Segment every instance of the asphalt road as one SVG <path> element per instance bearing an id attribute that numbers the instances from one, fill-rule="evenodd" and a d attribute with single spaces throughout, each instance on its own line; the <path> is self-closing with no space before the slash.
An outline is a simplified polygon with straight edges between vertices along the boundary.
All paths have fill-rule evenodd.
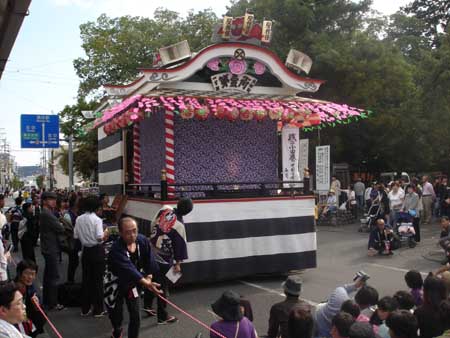
<path id="1" fill-rule="evenodd" d="M 425 273 L 434 270 L 440 266 L 439 262 L 442 258 L 435 243 L 439 235 L 439 224 L 427 225 L 422 231 L 423 240 L 415 249 L 401 248 L 391 257 L 367 257 L 366 253 L 368 234 L 357 233 L 357 225 L 348 225 L 335 228 L 331 227 L 318 227 L 318 268 L 300 272 L 303 279 L 302 298 L 313 303 L 318 303 L 326 299 L 331 291 L 337 286 L 351 281 L 356 271 L 363 269 L 371 276 L 369 283 L 379 291 L 380 296 L 391 295 L 397 290 L 407 290 L 403 277 L 406 271 L 413 268 Z M 188 286 L 173 290 L 170 299 L 179 306 L 209 325 L 215 319 L 210 310 L 210 304 L 216 300 L 224 290 L 231 289 L 245 296 L 251 302 L 254 313 L 254 323 L 259 334 L 266 335 L 268 316 L 271 305 L 283 299 L 281 283 L 286 276 L 256 276 L 239 280 L 235 280 L 211 284 L 203 284 Z M 78 338 L 82 337 L 105 338 L 110 336 L 111 329 L 108 317 L 97 319 L 80 317 L 80 310 L 76 308 L 69 308 L 59 312 L 50 313 L 50 317 L 64 338 Z M 179 317 L 179 323 L 161 326 L 156 324 L 156 318 L 148 318 L 143 313 L 141 325 L 141 337 L 164 338 L 190 338 L 201 332 L 204 338 L 210 336 L 207 331 L 176 310 L 170 308 L 170 313 Z M 66 257 L 63 258 L 61 277 L 65 280 Z M 39 264 L 43 269 L 43 263 L 38 253 Z M 55 337 L 47 326 L 50 337 Z M 20 261 L 20 255 L 16 255 L 15 259 Z M 123 324 L 126 328 L 127 318 Z M 42 268 L 39 274 L 42 279 Z"/>

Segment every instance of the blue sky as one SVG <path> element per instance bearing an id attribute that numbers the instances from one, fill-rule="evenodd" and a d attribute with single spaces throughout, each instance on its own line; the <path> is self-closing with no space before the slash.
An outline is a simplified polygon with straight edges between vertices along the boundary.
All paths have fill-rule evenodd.
<path id="1" fill-rule="evenodd" d="M 224 13 L 229 1 L 192 0 L 194 1 L 164 0 L 33 0 L 30 9 L 30 15 L 25 19 L 0 82 L 0 114 L 1 118 L 0 131 L 5 132 L 18 165 L 32 165 L 39 164 L 40 150 L 20 150 L 20 114 L 57 114 L 65 105 L 74 103 L 78 86 L 78 79 L 71 64 L 74 59 L 83 55 L 79 33 L 79 25 L 96 19 L 102 12 L 111 16 L 130 15 L 151 16 L 155 8 L 162 6 L 184 14 L 190 9 L 199 10 L 210 7 L 220 16 Z M 390 15 L 409 0 L 374 0 L 374 9 Z"/>

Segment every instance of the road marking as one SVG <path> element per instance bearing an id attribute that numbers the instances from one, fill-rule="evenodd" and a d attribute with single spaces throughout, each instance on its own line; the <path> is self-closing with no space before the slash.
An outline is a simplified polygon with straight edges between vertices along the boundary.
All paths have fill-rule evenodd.
<path id="1" fill-rule="evenodd" d="M 259 289 L 269 293 L 275 294 L 284 298 L 286 295 L 274 289 L 264 287 L 260 285 L 248 282 L 243 280 L 239 280 L 239 282 L 245 285 Z M 316 302 L 302 298 L 300 298 L 304 301 L 308 303 L 313 306 L 317 306 L 318 304 Z"/>
<path id="2" fill-rule="evenodd" d="M 364 265 L 372 266 L 375 267 L 382 268 L 390 270 L 399 272 L 403 272 L 405 273 L 411 270 L 400 268 L 384 265 L 379 264 L 375 263 L 365 263 Z M 420 272 L 423 276 L 427 276 L 428 274 L 429 273 Z"/>

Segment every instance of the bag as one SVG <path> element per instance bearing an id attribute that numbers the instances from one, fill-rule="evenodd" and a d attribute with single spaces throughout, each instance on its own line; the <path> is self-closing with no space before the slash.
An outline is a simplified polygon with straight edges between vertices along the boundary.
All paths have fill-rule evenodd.
<path id="1" fill-rule="evenodd" d="M 411 209 L 409 210 L 408 211 L 409 215 L 413 217 L 416 217 L 417 215 L 417 214 L 416 210 L 412 209 Z"/>
<path id="2" fill-rule="evenodd" d="M 8 209 L 6 213 L 8 221 L 11 223 L 19 223 L 23 218 L 22 211 L 20 207 L 19 206 L 15 206 Z"/>
<path id="3" fill-rule="evenodd" d="M 58 303 L 63 305 L 66 307 L 77 307 L 81 306 L 82 293 L 81 288 L 81 283 L 66 283 L 58 285 Z"/>
<path id="4" fill-rule="evenodd" d="M 27 222 L 28 222 L 27 218 L 24 217 L 19 223 L 18 230 L 18 237 L 20 241 L 27 230 Z"/>
<path id="5" fill-rule="evenodd" d="M 64 229 L 64 233 L 63 233 L 58 236 L 61 251 L 66 252 L 64 253 L 69 253 L 73 251 L 75 247 L 74 234 L 73 235 L 74 232 L 72 224 L 68 220 L 63 217 L 60 217 L 59 220 L 62 225 Z"/>
<path id="6" fill-rule="evenodd" d="M 10 224 L 8 223 L 6 223 L 3 227 L 1 231 L 2 236 L 3 240 L 8 241 L 11 233 Z"/>

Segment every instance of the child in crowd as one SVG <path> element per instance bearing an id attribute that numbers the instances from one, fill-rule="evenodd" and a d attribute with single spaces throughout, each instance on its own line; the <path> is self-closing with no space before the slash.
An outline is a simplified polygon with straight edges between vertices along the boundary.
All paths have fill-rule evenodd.
<path id="1" fill-rule="evenodd" d="M 377 309 L 376 314 L 380 322 L 378 330 L 378 336 L 381 338 L 390 338 L 388 326 L 386 324 L 386 320 L 390 314 L 394 311 L 398 309 L 399 305 L 396 299 L 392 297 L 387 296 L 380 299 L 377 305 Z"/>
<path id="2" fill-rule="evenodd" d="M 361 312 L 359 307 L 353 300 L 349 299 L 342 303 L 342 305 L 340 311 L 351 315 L 355 321 L 359 318 Z"/>
<path id="3" fill-rule="evenodd" d="M 415 301 L 413 296 L 409 292 L 405 291 L 398 291 L 393 295 L 394 299 L 398 302 L 399 306 L 399 310 L 407 310 L 411 312 L 412 314 L 414 311 L 415 305 Z"/>
<path id="4" fill-rule="evenodd" d="M 419 271 L 414 270 L 410 270 L 405 274 L 404 278 L 407 285 L 411 290 L 410 292 L 414 298 L 416 307 L 417 306 L 421 306 L 423 303 L 423 293 L 422 289 L 423 285 L 423 280 L 422 276 Z"/>
<path id="5" fill-rule="evenodd" d="M 398 310 L 391 313 L 386 320 L 386 324 L 389 329 L 390 338 L 416 338 L 418 330 L 418 324 L 416 319 L 413 314 L 406 310 Z"/>

